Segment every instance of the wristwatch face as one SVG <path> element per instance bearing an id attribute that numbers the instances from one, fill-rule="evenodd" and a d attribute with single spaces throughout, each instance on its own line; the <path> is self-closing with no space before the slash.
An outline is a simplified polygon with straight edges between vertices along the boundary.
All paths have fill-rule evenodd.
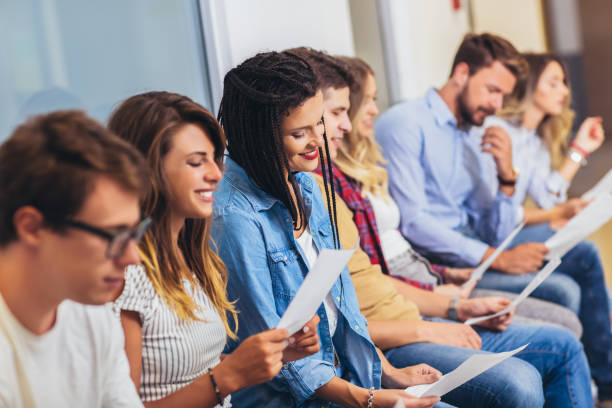
<path id="1" fill-rule="evenodd" d="M 576 163 L 579 164 L 583 165 L 584 159 L 580 153 L 572 150 L 572 151 L 569 152 L 569 158 Z"/>

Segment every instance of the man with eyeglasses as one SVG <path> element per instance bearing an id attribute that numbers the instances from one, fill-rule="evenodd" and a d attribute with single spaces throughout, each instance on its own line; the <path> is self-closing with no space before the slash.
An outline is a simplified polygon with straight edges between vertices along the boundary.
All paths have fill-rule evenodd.
<path id="1" fill-rule="evenodd" d="M 120 325 L 107 303 L 122 284 L 126 265 L 140 263 L 136 244 L 144 233 L 149 220 L 140 220 L 139 201 L 144 194 L 143 188 L 148 184 L 144 162 L 138 152 L 95 121 L 79 111 L 61 111 L 32 118 L 16 129 L 9 139 L 0 146 L 0 407 L 135 407 L 142 405 L 130 377 Z"/>

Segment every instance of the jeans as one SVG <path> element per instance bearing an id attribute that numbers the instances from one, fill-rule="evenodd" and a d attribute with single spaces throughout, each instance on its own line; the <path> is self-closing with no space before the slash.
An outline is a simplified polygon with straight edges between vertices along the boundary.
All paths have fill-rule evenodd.
<path id="1" fill-rule="evenodd" d="M 388 350 L 385 354 L 391 364 L 397 367 L 426 363 L 446 374 L 472 355 L 478 353 L 510 351 L 526 343 L 530 343 L 526 349 L 488 370 L 442 397 L 443 401 L 459 407 L 540 407 L 544 405 L 551 407 L 590 407 L 593 403 L 590 386 L 589 368 L 580 342 L 566 329 L 547 326 L 536 326 L 513 323 L 502 333 L 474 327 L 482 339 L 482 350 L 426 343 L 415 343 Z M 445 321 L 441 319 L 431 319 L 435 321 Z"/>
<path id="2" fill-rule="evenodd" d="M 583 327 L 582 341 L 591 369 L 591 374 L 597 385 L 600 400 L 612 399 L 612 337 L 610 321 L 610 306 L 601 261 L 597 247 L 591 242 L 583 241 L 578 244 L 562 258 L 562 264 L 535 290 L 531 296 L 561 304 L 576 312 Z M 481 288 L 495 289 L 519 293 L 532 278 L 534 274 L 520 275 L 511 275 L 491 271 L 486 273 L 477 286 Z M 512 244 L 517 245 L 524 242 L 543 242 L 554 233 L 545 223 L 524 228 Z"/>

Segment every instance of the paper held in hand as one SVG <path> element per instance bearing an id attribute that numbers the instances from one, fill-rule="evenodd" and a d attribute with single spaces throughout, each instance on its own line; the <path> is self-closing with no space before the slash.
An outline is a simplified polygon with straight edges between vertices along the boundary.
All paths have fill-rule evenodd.
<path id="1" fill-rule="evenodd" d="M 513 300 L 511 304 L 499 312 L 489 315 L 472 318 L 465 321 L 465 325 L 473 325 L 505 314 L 509 312 L 524 300 L 561 264 L 561 258 L 556 258 L 549 261 L 545 267 L 540 270 L 518 296 Z"/>
<path id="2" fill-rule="evenodd" d="M 407 393 L 415 397 L 442 396 L 503 361 L 508 358 L 523 350 L 529 344 L 526 344 L 514 350 L 500 353 L 474 354 L 466 360 L 454 370 L 444 375 L 437 381 L 431 384 L 425 384 L 409 387 L 405 389 Z"/>
<path id="3" fill-rule="evenodd" d="M 495 250 L 490 256 L 474 269 L 468 281 L 467 281 L 461 286 L 465 287 L 469 286 L 472 282 L 478 281 L 495 260 L 508 246 L 525 225 L 522 221 L 506 238 Z"/>
<path id="4" fill-rule="evenodd" d="M 602 177 L 598 183 L 592 188 L 590 190 L 583 194 L 581 198 L 584 200 L 590 200 L 595 198 L 603 194 L 608 193 L 612 193 L 612 169 L 607 172 L 607 174 L 603 177 Z"/>
<path id="5" fill-rule="evenodd" d="M 323 249 L 319 254 L 313 266 L 304 279 L 294 298 L 289 305 L 279 322 L 276 328 L 286 328 L 291 336 L 301 329 L 314 315 L 331 289 L 333 285 L 353 254 L 357 247 L 357 245 L 351 250 L 337 250 Z"/>
<path id="6" fill-rule="evenodd" d="M 551 259 L 555 257 L 562 257 L 577 244 L 588 237 L 592 233 L 596 231 L 612 218 L 612 194 L 605 193 L 598 196 L 581 211 L 571 219 L 551 237 L 544 243 L 550 250 L 546 258 Z"/>

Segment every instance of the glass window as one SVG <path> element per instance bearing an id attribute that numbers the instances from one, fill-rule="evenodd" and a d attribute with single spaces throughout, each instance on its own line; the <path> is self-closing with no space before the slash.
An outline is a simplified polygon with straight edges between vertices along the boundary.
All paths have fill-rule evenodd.
<path id="1" fill-rule="evenodd" d="M 165 90 L 184 94 L 210 109 L 211 106 L 202 32 L 197 1 L 137 0 L 106 0 L 97 2 L 77 0 L 21 0 L 0 2 L 0 141 L 4 140 L 20 122 L 30 115 L 65 108 L 80 108 L 102 121 L 106 121 L 110 112 L 120 101 L 134 94 L 152 90 Z"/>

